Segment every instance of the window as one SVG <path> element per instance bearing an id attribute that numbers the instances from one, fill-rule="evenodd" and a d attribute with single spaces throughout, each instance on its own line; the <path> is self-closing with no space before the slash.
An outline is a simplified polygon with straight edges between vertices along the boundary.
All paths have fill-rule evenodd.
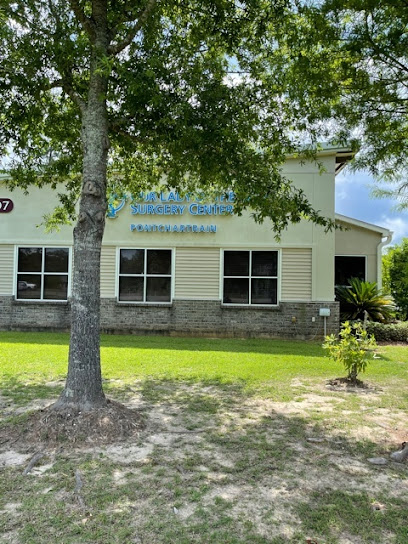
<path id="1" fill-rule="evenodd" d="M 17 264 L 17 299 L 22 300 L 32 300 L 66 301 L 68 296 L 69 248 L 26 247 L 18 247 Z"/>
<path id="2" fill-rule="evenodd" d="M 365 281 L 366 277 L 366 260 L 365 256 L 335 256 L 335 285 L 349 285 L 349 279 L 355 277 Z"/>
<path id="3" fill-rule="evenodd" d="M 223 303 L 232 304 L 271 305 L 276 305 L 278 301 L 278 251 L 254 251 L 224 251 L 223 297 Z"/>
<path id="4" fill-rule="evenodd" d="M 172 254 L 172 250 L 142 249 L 121 249 L 119 259 L 119 293 L 118 297 L 119 301 L 134 302 L 148 302 L 165 303 L 171 301 L 171 284 Z"/>

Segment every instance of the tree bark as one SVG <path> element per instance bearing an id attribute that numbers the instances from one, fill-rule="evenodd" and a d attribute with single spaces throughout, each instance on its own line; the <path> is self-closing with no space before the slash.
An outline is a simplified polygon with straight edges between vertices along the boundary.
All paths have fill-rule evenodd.
<path id="1" fill-rule="evenodd" d="M 55 409 L 70 409 L 88 411 L 106 404 L 106 399 L 102 387 L 100 356 L 100 257 L 107 205 L 106 194 L 107 157 L 109 148 L 106 98 L 108 81 L 108 75 L 101 70 L 101 59 L 106 58 L 108 43 L 107 12 L 107 0 L 93 0 L 93 19 L 95 23 L 95 41 L 92 49 L 90 65 L 90 81 L 87 101 L 82 111 L 83 180 L 79 209 L 78 221 L 74 229 L 74 246 L 71 312 L 71 331 L 68 373 L 65 387 L 59 399 L 55 405 Z"/>

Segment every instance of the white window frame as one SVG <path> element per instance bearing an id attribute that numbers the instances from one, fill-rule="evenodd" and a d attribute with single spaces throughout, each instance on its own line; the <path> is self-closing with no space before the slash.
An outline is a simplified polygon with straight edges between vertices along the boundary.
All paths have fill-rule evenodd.
<path id="1" fill-rule="evenodd" d="M 174 298 L 175 252 L 173 248 L 165 247 L 117 247 L 116 266 L 116 284 L 115 293 L 117 302 L 120 304 L 151 305 L 168 305 L 172 304 Z M 120 255 L 122 250 L 144 250 L 144 269 L 142 274 L 120 274 Z M 120 277 L 140 277 L 144 279 L 143 290 L 143 301 L 136 301 L 120 300 L 119 296 L 120 282 Z M 171 270 L 170 274 L 147 274 L 147 250 L 162 251 L 170 251 L 171 257 Z M 170 301 L 146 301 L 147 285 L 147 278 L 156 277 L 170 278 Z"/>
<path id="2" fill-rule="evenodd" d="M 71 279 L 72 257 L 72 247 L 64 245 L 44 245 L 22 244 L 21 245 L 15 246 L 14 265 L 13 293 L 16 301 L 22 302 L 33 303 L 37 302 L 46 303 L 63 303 L 67 302 L 71 295 Z M 18 298 L 18 274 L 32 274 L 41 276 L 41 298 Z M 67 276 L 67 299 L 44 299 L 44 275 L 64 276 Z M 24 248 L 42 249 L 42 255 L 41 272 L 19 272 L 19 262 L 18 258 L 19 254 L 19 249 Z M 68 249 L 68 268 L 67 272 L 45 272 L 45 249 Z"/>
<path id="3" fill-rule="evenodd" d="M 221 304 L 226 306 L 237 307 L 275 308 L 279 306 L 280 300 L 281 266 L 281 253 L 280 249 L 260 248 L 250 248 L 250 249 L 238 247 L 236 248 L 228 248 L 222 249 L 221 262 L 220 287 L 220 294 Z M 251 303 L 252 293 L 252 279 L 277 279 L 277 300 L 276 304 L 255 304 Z M 271 252 L 275 252 L 277 255 L 277 276 L 252 276 L 251 272 L 252 270 L 252 251 Z M 229 252 L 234 251 L 249 252 L 249 276 L 224 276 L 224 262 L 225 258 L 224 256 L 225 252 Z M 224 279 L 247 279 L 249 283 L 249 292 L 248 303 L 241 302 L 239 303 L 232 303 L 224 302 Z"/>

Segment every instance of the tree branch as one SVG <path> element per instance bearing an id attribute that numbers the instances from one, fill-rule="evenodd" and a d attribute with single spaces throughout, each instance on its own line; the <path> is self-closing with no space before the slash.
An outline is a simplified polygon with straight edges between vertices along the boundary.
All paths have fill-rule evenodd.
<path id="1" fill-rule="evenodd" d="M 395 69 L 405 71 L 403 72 L 408 72 L 408 67 L 402 63 L 385 50 L 381 50 L 378 46 L 374 40 L 370 31 L 370 28 L 368 20 L 368 15 L 369 14 L 365 13 L 365 25 L 366 35 L 374 51 L 377 53 L 379 60 L 383 62 L 389 66 Z"/>
<path id="2" fill-rule="evenodd" d="M 84 113 L 86 107 L 86 103 L 83 99 L 75 90 L 72 85 L 72 81 L 67 77 L 63 77 L 63 78 L 52 81 L 44 89 L 49 89 L 60 88 L 69 96 L 74 103 L 78 106 L 82 113 Z"/>
<path id="3" fill-rule="evenodd" d="M 112 55 L 116 55 L 126 48 L 134 39 L 136 35 L 142 27 L 153 10 L 156 4 L 156 0 L 148 0 L 147 4 L 144 10 L 139 16 L 137 21 L 134 25 L 129 31 L 127 36 L 121 41 L 108 47 L 108 54 Z"/>
<path id="4" fill-rule="evenodd" d="M 86 16 L 78 0 L 68 0 L 71 8 L 82 27 L 93 40 L 95 36 L 95 27 L 94 23 L 92 19 Z"/>
<path id="5" fill-rule="evenodd" d="M 71 83 L 64 79 L 62 82 L 63 83 L 62 87 L 64 91 L 79 108 L 81 111 L 81 113 L 84 113 L 86 108 L 86 103 L 82 98 L 74 89 L 71 84 Z"/>

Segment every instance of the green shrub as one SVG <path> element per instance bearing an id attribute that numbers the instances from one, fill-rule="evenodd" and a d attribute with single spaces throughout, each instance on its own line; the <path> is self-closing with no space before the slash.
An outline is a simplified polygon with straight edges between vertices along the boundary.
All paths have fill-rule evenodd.
<path id="1" fill-rule="evenodd" d="M 348 373 L 347 378 L 355 382 L 358 374 L 365 371 L 368 361 L 373 359 L 376 343 L 375 338 L 367 333 L 364 329 L 361 323 L 351 323 L 347 320 L 342 326 L 338 338 L 334 334 L 326 336 L 323 348 L 329 352 L 329 356 L 336 362 L 342 363 Z"/>
<path id="2" fill-rule="evenodd" d="M 379 291 L 375 282 L 371 282 L 363 281 L 358 278 L 349 278 L 349 286 L 340 286 L 336 287 L 336 298 L 340 303 L 340 314 L 342 319 L 351 320 L 364 320 L 364 313 L 367 312 L 367 318 L 371 321 L 385 322 L 390 320 L 393 316 L 395 308 L 390 297 L 384 295 Z"/>
<path id="3" fill-rule="evenodd" d="M 388 248 L 387 254 L 383 256 L 383 282 L 384 286 L 392 296 L 398 309 L 397 315 L 402 319 L 408 319 L 408 238 L 404 238 L 400 244 L 392 247 Z"/>
<path id="4" fill-rule="evenodd" d="M 369 322 L 367 325 L 367 332 L 373 335 L 377 341 L 392 342 L 403 342 L 408 343 L 408 322 L 403 322 L 388 324 Z"/>

